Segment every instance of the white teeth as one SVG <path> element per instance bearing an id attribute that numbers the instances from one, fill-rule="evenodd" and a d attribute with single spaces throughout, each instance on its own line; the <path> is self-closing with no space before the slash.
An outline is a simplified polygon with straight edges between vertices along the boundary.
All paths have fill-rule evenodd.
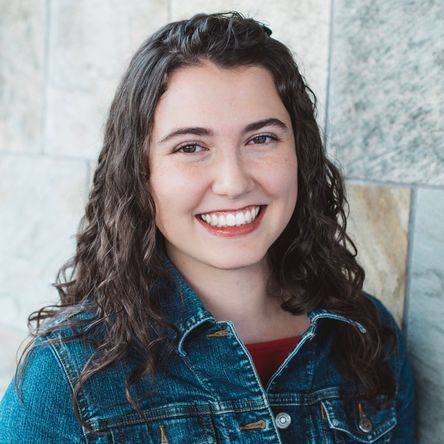
<path id="1" fill-rule="evenodd" d="M 202 214 L 200 217 L 207 223 L 213 226 L 222 227 L 226 227 L 239 226 L 250 223 L 256 218 L 260 211 L 260 207 L 256 207 L 249 210 L 232 213 L 228 213 L 224 215 L 208 214 Z"/>
<path id="2" fill-rule="evenodd" d="M 244 214 L 240 212 L 241 213 L 237 213 L 235 217 L 235 223 L 237 226 L 245 224 L 245 218 Z"/>
<path id="3" fill-rule="evenodd" d="M 227 214 L 226 218 L 226 222 L 228 226 L 235 226 L 237 222 L 237 216 L 236 216 L 232 214 Z"/>
<path id="4" fill-rule="evenodd" d="M 225 216 L 221 215 L 218 216 L 218 221 L 217 226 L 220 227 L 227 225 L 226 222 Z"/>

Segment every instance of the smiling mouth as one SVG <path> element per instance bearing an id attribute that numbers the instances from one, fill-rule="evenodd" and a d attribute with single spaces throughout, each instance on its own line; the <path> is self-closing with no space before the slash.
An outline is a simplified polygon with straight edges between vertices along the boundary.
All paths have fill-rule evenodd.
<path id="1" fill-rule="evenodd" d="M 251 224 L 258 218 L 265 206 L 261 205 L 254 206 L 251 206 L 246 209 L 239 211 L 234 211 L 212 212 L 199 214 L 197 217 L 210 226 L 217 228 L 223 228 L 238 227 Z"/>

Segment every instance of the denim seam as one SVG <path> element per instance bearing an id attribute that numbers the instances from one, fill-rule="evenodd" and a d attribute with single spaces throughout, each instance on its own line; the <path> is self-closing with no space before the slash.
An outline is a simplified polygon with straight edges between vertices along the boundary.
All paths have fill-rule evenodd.
<path id="1" fill-rule="evenodd" d="M 205 443 L 208 442 L 208 427 L 206 423 L 204 421 L 204 416 L 202 415 L 198 415 L 198 421 L 203 431 L 205 438 Z"/>
<path id="2" fill-rule="evenodd" d="M 62 337 L 55 337 L 57 344 L 53 342 L 54 348 L 58 354 L 60 359 L 71 382 L 72 386 L 75 386 L 74 382 L 79 378 L 79 374 L 75 370 L 76 367 L 73 366 L 66 344 Z M 91 413 L 89 407 L 89 403 L 84 393 L 84 387 L 81 387 L 78 393 L 77 399 L 78 403 L 80 417 L 86 422 L 95 430 L 96 421 L 91 417 Z M 88 430 L 83 432 L 89 434 Z"/>
<path id="3" fill-rule="evenodd" d="M 185 364 L 189 369 L 204 388 L 210 393 L 213 398 L 213 399 L 217 401 L 218 399 L 217 395 L 212 386 L 206 378 L 204 378 L 196 372 L 187 356 L 186 355 L 183 359 L 183 360 Z"/>
<path id="4" fill-rule="evenodd" d="M 47 343 L 49 343 L 50 349 L 55 357 L 59 363 L 59 364 L 63 371 L 63 373 L 71 389 L 72 394 L 74 391 L 74 387 L 68 371 L 64 364 L 62 357 L 59 354 L 52 340 L 51 340 Z M 82 424 L 80 424 L 85 442 L 87 442 L 87 432 Z"/>
<path id="5" fill-rule="evenodd" d="M 191 412 L 192 409 L 190 405 L 190 410 L 182 413 L 170 414 L 167 413 L 154 416 L 145 416 L 148 422 L 150 422 L 164 419 L 164 420 L 190 417 L 190 416 L 198 418 L 205 415 L 223 415 L 227 413 L 237 413 L 254 412 L 266 409 L 266 407 L 245 409 L 241 410 L 224 410 L 214 411 L 209 405 L 207 410 L 200 410 L 195 412 Z M 110 421 L 110 419 L 99 419 L 97 424 L 98 428 L 92 432 L 87 433 L 93 433 L 104 430 L 108 427 L 115 427 L 140 424 L 142 423 L 146 423 L 138 414 L 132 413 L 117 421 Z"/>
<path id="6" fill-rule="evenodd" d="M 225 420 L 225 415 L 221 415 L 220 418 L 224 425 L 225 429 L 227 432 L 230 440 L 232 440 L 232 432 L 230 428 L 228 426 Z"/>

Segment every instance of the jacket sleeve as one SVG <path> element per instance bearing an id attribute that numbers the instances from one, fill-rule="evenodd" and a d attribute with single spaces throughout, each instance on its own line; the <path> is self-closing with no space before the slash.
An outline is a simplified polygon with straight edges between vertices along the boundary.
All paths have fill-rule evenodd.
<path id="1" fill-rule="evenodd" d="M 398 365 L 396 411 L 397 409 L 397 425 L 394 431 L 392 441 L 395 444 L 412 444 L 416 443 L 415 432 L 415 398 L 414 379 L 410 363 L 408 357 L 405 336 L 396 325 L 397 330 L 399 358 Z"/>
<path id="2" fill-rule="evenodd" d="M 87 443 L 82 428 L 75 416 L 72 401 L 72 390 L 66 375 L 59 361 L 49 344 L 34 346 L 25 360 L 18 394 L 16 389 L 15 378 L 10 384 L 0 404 L 0 443 L 17 444 L 33 443 L 37 444 L 58 443 Z"/>
<path id="3" fill-rule="evenodd" d="M 400 329 L 392 315 L 381 301 L 372 296 L 370 296 L 382 318 L 395 332 L 397 342 L 396 346 L 396 350 L 392 359 L 396 382 L 396 398 L 395 403 L 396 407 L 397 423 L 392 435 L 391 444 L 412 444 L 416 443 L 416 419 L 415 396 L 414 379 L 411 365 L 408 356 L 405 335 Z"/>

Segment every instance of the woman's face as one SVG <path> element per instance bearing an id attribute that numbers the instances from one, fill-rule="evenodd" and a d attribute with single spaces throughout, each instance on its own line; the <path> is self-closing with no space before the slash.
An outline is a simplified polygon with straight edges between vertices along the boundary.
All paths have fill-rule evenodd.
<path id="1" fill-rule="evenodd" d="M 221 269 L 236 269 L 260 264 L 271 246 L 285 228 L 295 208 L 297 196 L 297 162 L 294 138 L 290 117 L 278 94 L 271 74 L 264 67 L 220 68 L 211 62 L 204 62 L 199 66 L 180 68 L 169 77 L 167 89 L 156 108 L 149 148 L 150 177 L 149 184 L 156 207 L 156 224 L 165 238 L 168 255 L 178 265 L 215 267 Z"/>

